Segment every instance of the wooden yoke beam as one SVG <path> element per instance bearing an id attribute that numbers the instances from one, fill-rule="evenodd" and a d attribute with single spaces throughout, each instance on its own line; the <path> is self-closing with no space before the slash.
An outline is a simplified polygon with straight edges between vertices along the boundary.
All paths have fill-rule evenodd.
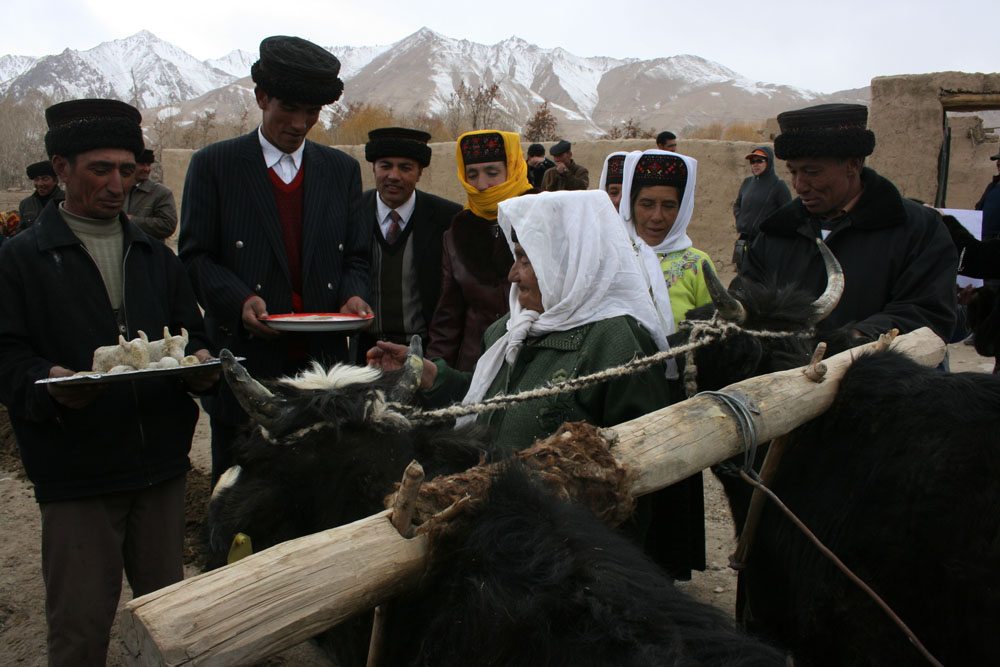
<path id="1" fill-rule="evenodd" d="M 120 618 L 132 665 L 193 665 L 220 666 L 252 663 L 290 647 L 415 585 L 426 564 L 428 545 L 424 535 L 405 540 L 390 523 L 388 510 L 357 522 L 281 544 L 214 571 L 178 583 L 129 602 Z M 712 397 L 700 396 L 614 427 L 619 439 L 612 451 L 621 463 L 636 473 L 633 490 L 638 496 L 660 489 L 743 451 L 743 441 L 738 424 L 726 407 Z M 761 443 L 788 432 L 825 411 L 832 402 L 845 369 L 862 350 L 878 346 L 874 343 L 839 354 L 823 362 L 827 367 L 826 380 L 816 383 L 797 369 L 757 377 L 726 387 L 726 393 L 737 393 L 751 400 L 761 412 L 755 416 Z M 925 366 L 937 365 L 944 356 L 945 344 L 927 328 L 896 338 L 892 345 Z"/>

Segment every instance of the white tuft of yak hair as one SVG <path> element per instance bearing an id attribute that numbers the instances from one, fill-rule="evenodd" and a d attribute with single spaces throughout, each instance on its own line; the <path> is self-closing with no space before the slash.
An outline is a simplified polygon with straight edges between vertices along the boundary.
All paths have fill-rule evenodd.
<path id="1" fill-rule="evenodd" d="M 227 469 L 220 477 L 212 491 L 211 496 L 214 499 L 221 491 L 234 485 L 238 478 L 242 468 L 238 465 L 234 465 Z"/>
<path id="2" fill-rule="evenodd" d="M 375 381 L 381 377 L 381 369 L 368 366 L 355 366 L 343 364 L 337 364 L 327 370 L 319 363 L 314 361 L 309 368 L 301 372 L 293 378 L 284 377 L 277 380 L 279 383 L 302 390 L 334 390 L 358 384 L 367 384 Z"/>

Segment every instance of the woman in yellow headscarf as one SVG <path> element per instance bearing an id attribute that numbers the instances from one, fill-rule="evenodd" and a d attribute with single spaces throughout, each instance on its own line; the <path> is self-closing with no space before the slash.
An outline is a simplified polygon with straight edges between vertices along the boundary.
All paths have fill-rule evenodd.
<path id="1" fill-rule="evenodd" d="M 443 238 L 441 293 L 429 331 L 430 340 L 425 354 L 428 358 L 440 357 L 452 367 L 465 371 L 473 370 L 482 351 L 482 336 L 488 326 L 508 312 L 510 285 L 507 276 L 514 259 L 497 222 L 497 206 L 501 201 L 535 191 L 527 179 L 527 165 L 523 157 L 518 133 L 482 130 L 466 133 L 458 138 L 456 153 L 459 179 L 468 194 L 465 209 L 456 215 Z"/>

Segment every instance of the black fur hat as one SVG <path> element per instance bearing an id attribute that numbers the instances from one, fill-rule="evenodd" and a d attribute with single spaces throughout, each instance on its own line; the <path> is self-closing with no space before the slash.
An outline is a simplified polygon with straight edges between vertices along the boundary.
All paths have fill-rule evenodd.
<path id="1" fill-rule="evenodd" d="M 146 164 L 151 164 L 155 162 L 155 155 L 153 150 L 146 148 L 141 153 L 136 160 L 137 163 Z"/>
<path id="2" fill-rule="evenodd" d="M 259 48 L 260 58 L 251 68 L 251 76 L 256 85 L 268 95 L 289 103 L 320 105 L 330 104 L 339 99 L 343 91 L 343 81 L 338 77 L 341 65 L 338 59 L 322 47 L 301 38 L 286 36 L 271 36 L 262 41 Z"/>
<path id="3" fill-rule="evenodd" d="M 427 144 L 431 137 L 429 133 L 423 131 L 398 127 L 374 129 L 368 133 L 369 140 L 365 146 L 365 156 L 367 161 L 374 162 L 381 158 L 391 157 L 412 159 L 416 161 L 423 167 L 427 167 L 430 162 L 432 150 Z"/>
<path id="4" fill-rule="evenodd" d="M 777 119 L 782 132 L 774 140 L 774 155 L 783 160 L 806 157 L 831 157 L 835 158 L 866 157 L 872 153 L 875 145 L 875 134 L 866 128 L 868 110 L 865 106 L 854 104 L 824 104 L 778 114 Z"/>
<path id="5" fill-rule="evenodd" d="M 50 160 L 33 163 L 26 168 L 26 172 L 28 179 L 33 179 L 42 176 L 48 176 L 55 177 L 56 175 Z"/>
<path id="6" fill-rule="evenodd" d="M 141 115 L 135 107 L 117 100 L 105 99 L 80 99 L 58 103 L 46 109 L 45 116 L 49 130 L 45 136 L 45 147 L 49 156 L 57 155 L 70 156 L 100 148 L 117 148 L 127 150 L 138 156 L 144 148 L 141 126 Z"/>

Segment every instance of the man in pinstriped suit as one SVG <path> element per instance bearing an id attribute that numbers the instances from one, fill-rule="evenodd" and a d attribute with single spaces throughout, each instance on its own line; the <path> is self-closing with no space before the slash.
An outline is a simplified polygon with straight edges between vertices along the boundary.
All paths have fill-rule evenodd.
<path id="1" fill-rule="evenodd" d="M 337 101 L 342 91 L 338 60 L 323 48 L 300 38 L 279 36 L 266 38 L 260 45 L 260 58 L 251 69 L 257 104 L 263 110 L 261 127 L 248 135 L 210 145 L 192 156 L 183 194 L 179 251 L 205 312 L 206 326 L 216 346 L 247 358 L 246 366 L 256 378 L 293 374 L 315 359 L 326 364 L 346 360 L 346 339 L 341 333 L 278 333 L 258 320 L 264 315 L 297 312 L 368 313 L 370 232 L 361 219 L 361 177 L 358 162 L 344 153 L 304 139 L 318 119 L 322 105 Z M 231 464 L 230 446 L 238 427 L 248 418 L 225 386 L 209 408 L 212 422 L 213 484 Z"/>

